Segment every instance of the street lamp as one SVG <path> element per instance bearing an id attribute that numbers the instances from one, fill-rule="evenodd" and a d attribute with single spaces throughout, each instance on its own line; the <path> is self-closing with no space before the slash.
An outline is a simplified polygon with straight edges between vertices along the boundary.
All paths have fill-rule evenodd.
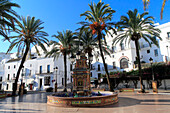
<path id="1" fill-rule="evenodd" d="M 153 93 L 158 93 L 157 87 L 157 83 L 158 82 L 154 81 L 155 80 L 154 77 L 153 68 L 152 63 L 153 65 L 153 60 L 150 56 L 149 62 L 150 60 L 152 71 L 152 83 Z"/>
<path id="2" fill-rule="evenodd" d="M 22 66 L 22 72 L 21 76 L 22 76 L 21 80 L 20 91 L 20 95 L 23 95 L 24 93 L 23 78 L 24 74 L 24 66 Z"/>
<path id="3" fill-rule="evenodd" d="M 54 92 L 57 92 L 57 75 L 58 67 L 55 67 L 54 70 L 56 73 L 56 79 Z"/>
<path id="4" fill-rule="evenodd" d="M 154 82 L 154 76 L 152 64 L 153 64 L 153 60 L 150 56 L 149 62 L 150 61 L 151 66 L 152 70 L 152 79 Z"/>

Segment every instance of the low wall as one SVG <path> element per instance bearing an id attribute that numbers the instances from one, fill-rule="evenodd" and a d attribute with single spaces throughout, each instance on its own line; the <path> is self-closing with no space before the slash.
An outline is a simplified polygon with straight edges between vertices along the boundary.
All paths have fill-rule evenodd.
<path id="1" fill-rule="evenodd" d="M 67 106 L 74 107 L 84 107 L 95 106 L 99 106 L 110 105 L 118 102 L 118 95 L 111 92 L 101 92 L 101 94 L 106 94 L 106 96 L 102 96 L 86 97 L 79 97 L 73 98 L 75 97 L 61 97 L 51 96 L 47 96 L 47 104 L 56 106 L 69 107 Z"/>

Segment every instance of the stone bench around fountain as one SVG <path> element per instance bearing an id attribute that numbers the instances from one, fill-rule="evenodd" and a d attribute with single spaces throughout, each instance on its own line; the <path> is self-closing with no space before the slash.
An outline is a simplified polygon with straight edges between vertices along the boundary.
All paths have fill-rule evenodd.
<path id="1" fill-rule="evenodd" d="M 101 94 L 104 96 L 100 96 L 84 97 L 65 97 L 51 96 L 47 96 L 47 104 L 50 105 L 65 107 L 84 107 L 101 106 L 110 105 L 118 102 L 118 94 L 111 92 L 103 91 L 105 92 L 101 92 Z"/>

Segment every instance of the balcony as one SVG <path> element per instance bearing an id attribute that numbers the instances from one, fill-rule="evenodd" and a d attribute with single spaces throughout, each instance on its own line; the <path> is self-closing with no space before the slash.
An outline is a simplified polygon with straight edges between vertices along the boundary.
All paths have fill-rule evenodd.
<path id="1" fill-rule="evenodd" d="M 42 70 L 40 73 L 40 71 L 36 71 L 35 74 L 38 75 L 50 74 L 54 73 L 46 70 Z"/>

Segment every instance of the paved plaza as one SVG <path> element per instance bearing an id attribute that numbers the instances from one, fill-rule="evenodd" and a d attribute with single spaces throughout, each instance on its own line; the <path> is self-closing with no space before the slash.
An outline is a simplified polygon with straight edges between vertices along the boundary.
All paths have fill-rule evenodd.
<path id="1" fill-rule="evenodd" d="M 51 106 L 46 104 L 47 100 L 46 96 L 52 94 L 50 93 L 44 93 L 40 92 L 42 93 L 30 94 L 28 94 L 23 96 L 11 97 L 9 97 L 5 99 L 1 99 L 0 102 L 0 113 L 170 113 L 170 95 L 167 94 L 169 93 L 155 94 L 146 94 L 126 93 L 119 93 L 119 103 L 118 103 L 114 105 L 102 107 L 92 107 L 88 108 L 84 107 L 78 108 L 77 107 L 71 108 L 66 108 Z"/>

